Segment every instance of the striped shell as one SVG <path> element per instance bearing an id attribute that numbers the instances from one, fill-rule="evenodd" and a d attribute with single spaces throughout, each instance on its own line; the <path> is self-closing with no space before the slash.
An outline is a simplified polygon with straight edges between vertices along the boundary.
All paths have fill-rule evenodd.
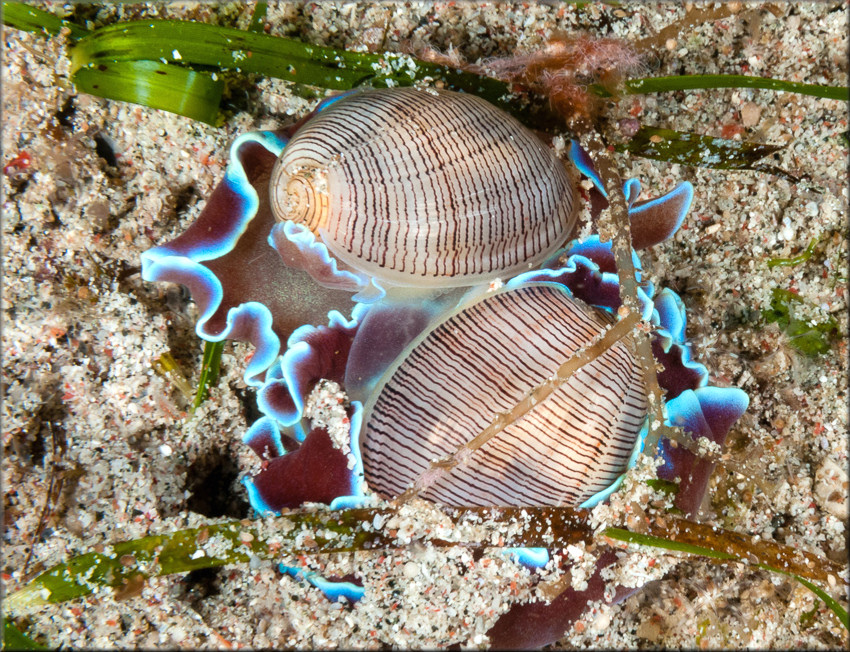
<path id="1" fill-rule="evenodd" d="M 276 219 L 303 224 L 320 237 L 335 257 L 357 270 L 397 285 L 458 286 L 512 275 L 538 265 L 569 238 L 574 224 L 574 187 L 563 166 L 548 147 L 512 117 L 476 96 L 451 92 L 402 88 L 355 92 L 326 106 L 302 127 L 285 148 L 273 169 L 270 186 L 271 202 Z"/>
<path id="2" fill-rule="evenodd" d="M 561 286 L 531 283 L 492 294 L 453 314 L 414 341 L 383 376 L 365 410 L 360 445 L 366 479 L 370 487 L 385 498 L 399 495 L 430 466 L 431 461 L 454 453 L 484 429 L 497 412 L 508 412 L 530 389 L 549 377 L 578 349 L 587 345 L 613 321 L 608 314 L 575 301 Z M 459 466 L 420 494 L 423 498 L 451 505 L 577 505 L 609 487 L 625 469 L 647 410 L 641 371 L 627 344 L 622 340 L 571 376 L 554 393 L 471 455 L 467 464 Z"/>

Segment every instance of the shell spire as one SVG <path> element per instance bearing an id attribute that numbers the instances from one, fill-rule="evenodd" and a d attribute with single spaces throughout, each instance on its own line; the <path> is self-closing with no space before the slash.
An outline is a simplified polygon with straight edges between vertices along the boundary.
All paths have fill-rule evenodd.
<path id="1" fill-rule="evenodd" d="M 329 204 L 327 171 L 319 167 L 293 164 L 290 158 L 284 156 L 278 160 L 272 172 L 270 188 L 270 195 L 272 210 L 279 221 L 289 220 L 304 225 L 316 235 L 327 226 Z"/>

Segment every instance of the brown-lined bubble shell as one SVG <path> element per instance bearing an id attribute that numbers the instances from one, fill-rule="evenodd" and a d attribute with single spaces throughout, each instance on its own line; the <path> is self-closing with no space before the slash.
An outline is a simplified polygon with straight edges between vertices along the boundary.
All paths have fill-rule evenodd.
<path id="1" fill-rule="evenodd" d="M 554 374 L 561 364 L 603 332 L 613 321 L 609 314 L 573 299 L 563 287 L 552 284 L 534 283 L 493 293 L 454 312 L 412 343 L 382 377 L 364 411 L 360 445 L 366 481 L 383 498 L 398 496 L 429 469 L 432 461 L 452 455 L 483 431 L 495 414 L 507 412 L 532 389 Z M 578 371 L 551 394 L 468 457 L 464 464 L 443 475 L 419 494 L 424 498 L 449 505 L 580 505 L 611 485 L 626 470 L 647 410 L 641 370 L 626 341 L 620 341 Z"/>
<path id="2" fill-rule="evenodd" d="M 574 224 L 575 187 L 562 164 L 542 141 L 515 119 L 477 96 L 446 91 L 399 88 L 357 92 L 330 103 L 299 129 L 283 151 L 273 170 L 270 189 L 272 207 L 277 219 L 303 224 L 321 238 L 334 256 L 352 268 L 396 285 L 459 286 L 516 274 L 538 265 L 570 237 Z"/>

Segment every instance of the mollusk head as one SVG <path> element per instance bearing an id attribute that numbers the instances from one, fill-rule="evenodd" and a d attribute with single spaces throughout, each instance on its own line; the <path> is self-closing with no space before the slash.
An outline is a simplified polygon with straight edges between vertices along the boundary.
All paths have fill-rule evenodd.
<path id="1" fill-rule="evenodd" d="M 575 222 L 575 189 L 564 167 L 544 143 L 512 117 L 476 96 L 445 91 L 398 88 L 355 92 L 324 106 L 295 134 L 276 163 L 270 181 L 271 206 L 277 221 L 304 224 L 325 244 L 332 255 L 351 268 L 395 285 L 437 287 L 469 285 L 498 277 L 508 277 L 535 267 L 569 239 Z"/>

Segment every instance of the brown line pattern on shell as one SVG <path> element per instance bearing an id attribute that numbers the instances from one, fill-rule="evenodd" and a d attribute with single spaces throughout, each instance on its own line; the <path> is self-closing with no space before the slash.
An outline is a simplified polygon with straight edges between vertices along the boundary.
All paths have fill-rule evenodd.
<path id="1" fill-rule="evenodd" d="M 552 286 L 532 285 L 490 295 L 446 319 L 422 339 L 399 366 L 384 379 L 379 396 L 366 410 L 361 448 L 368 483 L 380 494 L 389 498 L 399 494 L 430 465 L 431 459 L 447 457 L 470 439 L 500 410 L 508 409 L 517 397 L 548 376 L 573 352 L 593 339 L 610 321 L 608 315 L 582 305 Z M 458 467 L 421 493 L 424 498 L 449 504 L 578 504 L 609 485 L 624 470 L 646 410 L 639 369 L 628 347 L 620 343 L 598 358 L 524 417 L 473 455 L 466 466 Z"/>
<path id="2" fill-rule="evenodd" d="M 317 180 L 326 180 L 329 207 L 325 223 L 319 220 L 307 225 L 322 236 L 332 253 L 344 262 L 392 282 L 416 284 L 415 277 L 425 277 L 430 284 L 453 285 L 509 275 L 546 256 L 565 241 L 574 225 L 572 185 L 562 165 L 544 144 L 512 118 L 475 96 L 444 92 L 436 95 L 411 88 L 358 93 L 338 101 L 314 117 L 286 147 L 277 167 L 291 172 L 318 167 Z"/>

